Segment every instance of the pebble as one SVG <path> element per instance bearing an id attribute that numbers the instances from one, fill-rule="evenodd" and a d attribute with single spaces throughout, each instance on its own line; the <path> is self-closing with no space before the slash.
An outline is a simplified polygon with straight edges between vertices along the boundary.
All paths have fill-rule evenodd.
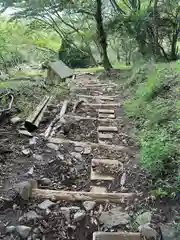
<path id="1" fill-rule="evenodd" d="M 86 155 L 90 154 L 92 150 L 93 149 L 89 146 L 84 148 L 84 152 L 82 152 Z"/>
<path id="2" fill-rule="evenodd" d="M 53 150 L 58 151 L 59 150 L 59 146 L 53 143 L 47 143 L 47 147 Z"/>
<path id="3" fill-rule="evenodd" d="M 73 149 L 77 152 L 82 152 L 83 150 L 83 148 L 81 147 L 75 147 L 75 149 Z"/>
<path id="4" fill-rule="evenodd" d="M 80 221 L 86 216 L 86 212 L 84 210 L 80 210 L 74 214 L 74 221 L 76 222 Z"/>
<path id="5" fill-rule="evenodd" d="M 72 157 L 76 158 L 76 159 L 81 161 L 82 159 L 82 155 L 81 154 L 76 152 L 72 152 L 71 155 Z"/>
<path id="6" fill-rule="evenodd" d="M 86 211 L 90 211 L 90 210 L 94 209 L 94 208 L 96 204 L 96 202 L 92 201 L 85 201 L 83 204 L 83 205 L 86 210 Z"/>
<path id="7" fill-rule="evenodd" d="M 39 180 L 39 183 L 44 186 L 50 185 L 52 181 L 48 178 L 43 178 Z"/>
<path id="8" fill-rule="evenodd" d="M 6 233 L 11 233 L 15 231 L 16 227 L 14 226 L 7 226 L 6 229 Z"/>
<path id="9" fill-rule="evenodd" d="M 55 204 L 55 203 L 49 200 L 46 200 L 44 201 L 38 205 L 39 208 L 43 210 L 47 210 L 45 209 L 49 208 Z"/>
<path id="10" fill-rule="evenodd" d="M 31 230 L 31 227 L 26 226 L 22 225 L 18 225 L 20 226 L 16 226 L 16 230 L 19 235 L 23 238 L 27 238 Z"/>
<path id="11" fill-rule="evenodd" d="M 12 120 L 10 120 L 12 124 L 16 124 L 21 122 L 21 118 L 17 116 L 14 117 L 10 119 Z"/>
<path id="12" fill-rule="evenodd" d="M 30 149 L 23 149 L 22 152 L 25 156 L 29 156 L 31 152 Z"/>

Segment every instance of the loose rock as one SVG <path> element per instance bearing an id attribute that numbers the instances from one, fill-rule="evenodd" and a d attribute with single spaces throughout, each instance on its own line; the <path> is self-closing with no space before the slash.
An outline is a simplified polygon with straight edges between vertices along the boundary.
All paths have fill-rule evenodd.
<path id="1" fill-rule="evenodd" d="M 23 182 L 21 182 L 15 185 L 15 189 L 19 194 L 23 200 L 29 200 L 29 198 L 30 198 L 32 194 L 32 190 L 33 186 L 31 182 L 25 181 Z"/>
<path id="2" fill-rule="evenodd" d="M 130 217 L 127 212 L 122 212 L 121 208 L 117 207 L 118 208 L 112 208 L 110 211 L 106 212 L 102 212 L 102 213 L 100 217 L 100 221 L 103 223 L 105 228 L 110 228 L 120 225 L 125 225 L 129 223 L 130 219 Z"/>
<path id="3" fill-rule="evenodd" d="M 93 149 L 89 146 L 84 148 L 84 152 L 82 152 L 86 155 L 90 154 L 92 150 Z"/>
<path id="4" fill-rule="evenodd" d="M 139 228 L 138 229 L 142 236 L 147 238 L 148 239 L 156 239 L 157 235 L 157 232 L 147 224 L 139 226 Z"/>
<path id="5" fill-rule="evenodd" d="M 31 227 L 26 226 L 22 225 L 18 225 L 20 226 L 16 226 L 16 230 L 19 235 L 23 238 L 27 238 L 31 230 Z"/>
<path id="6" fill-rule="evenodd" d="M 95 207 L 96 203 L 97 202 L 91 201 L 85 201 L 83 204 L 83 205 L 86 210 L 86 211 L 90 211 L 91 210 Z"/>
<path id="7" fill-rule="evenodd" d="M 46 200 L 44 201 L 38 205 L 39 208 L 43 210 L 47 210 L 46 209 L 51 207 L 51 206 L 55 205 L 55 203 L 49 200 Z"/>
<path id="8" fill-rule="evenodd" d="M 47 147 L 53 150 L 58 151 L 59 150 L 59 146 L 53 143 L 47 143 Z"/>
<path id="9" fill-rule="evenodd" d="M 82 152 L 83 150 L 83 148 L 81 147 L 75 147 L 75 149 L 73 149 L 77 152 Z"/>
<path id="10" fill-rule="evenodd" d="M 81 154 L 76 152 L 72 152 L 71 155 L 73 157 L 78 160 L 82 161 L 82 155 Z"/>
<path id="11" fill-rule="evenodd" d="M 14 226 L 7 226 L 6 229 L 6 233 L 11 233 L 15 231 L 16 227 Z"/>
<path id="12" fill-rule="evenodd" d="M 21 118 L 17 116 L 14 117 L 10 119 L 12 120 L 10 120 L 12 124 L 16 124 L 21 122 Z"/>
<path id="13" fill-rule="evenodd" d="M 38 137 L 34 137 L 29 140 L 29 145 L 33 145 L 37 144 Z"/>
<path id="14" fill-rule="evenodd" d="M 24 214 L 24 218 L 28 219 L 27 220 L 27 221 L 39 219 L 42 217 L 35 212 L 36 211 L 30 211 Z"/>
<path id="15" fill-rule="evenodd" d="M 139 226 L 144 225 L 150 222 L 151 220 L 152 215 L 151 212 L 144 212 L 144 213 L 137 216 L 136 221 L 139 225 Z"/>
<path id="16" fill-rule="evenodd" d="M 48 178 L 43 178 L 39 180 L 39 183 L 44 186 L 50 185 L 51 184 L 51 180 Z"/>
<path id="17" fill-rule="evenodd" d="M 29 156 L 31 152 L 30 153 L 30 149 L 23 149 L 22 152 L 25 156 Z"/>
<path id="18" fill-rule="evenodd" d="M 63 155 L 59 153 L 57 156 L 59 159 L 63 161 L 64 159 L 64 155 Z"/>
<path id="19" fill-rule="evenodd" d="M 74 214 L 74 221 L 76 222 L 80 221 L 86 216 L 86 212 L 84 210 L 80 210 Z"/>

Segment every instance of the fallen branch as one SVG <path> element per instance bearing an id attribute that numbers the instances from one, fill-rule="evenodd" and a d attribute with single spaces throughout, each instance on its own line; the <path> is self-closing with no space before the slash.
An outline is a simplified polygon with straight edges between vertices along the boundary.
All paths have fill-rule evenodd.
<path id="1" fill-rule="evenodd" d="M 32 197 L 36 198 L 47 199 L 59 200 L 74 201 L 87 201 L 106 202 L 110 201 L 108 202 L 120 203 L 124 201 L 124 200 L 128 200 L 132 199 L 135 195 L 134 193 L 109 193 L 103 192 L 105 193 L 91 192 L 83 192 L 63 191 L 54 190 L 40 189 L 32 189 Z"/>
<path id="2" fill-rule="evenodd" d="M 8 111 L 12 108 L 12 105 L 14 100 L 14 96 L 12 95 L 10 95 L 11 100 L 10 101 L 8 108 L 0 110 L 0 114 L 1 113 Z M 10 94 L 11 93 L 6 93 L 6 94 L 2 96 L 6 96 Z M 2 98 L 2 97 L 1 96 L 1 98 Z"/>
<path id="3" fill-rule="evenodd" d="M 63 103 L 60 113 L 57 115 L 56 116 L 49 125 L 44 134 L 45 138 L 48 138 L 54 126 L 64 115 L 67 109 L 67 108 L 69 101 L 67 100 L 66 99 Z"/>

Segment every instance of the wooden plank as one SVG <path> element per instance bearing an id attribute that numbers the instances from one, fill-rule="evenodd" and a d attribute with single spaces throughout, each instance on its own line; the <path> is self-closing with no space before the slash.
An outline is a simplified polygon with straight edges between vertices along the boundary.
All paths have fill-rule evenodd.
<path id="1" fill-rule="evenodd" d="M 99 113 L 108 114 L 115 114 L 115 111 L 111 109 L 97 109 L 98 114 Z"/>
<path id="2" fill-rule="evenodd" d="M 118 128 L 115 126 L 99 126 L 97 129 L 97 131 L 102 132 L 118 132 Z"/>
<path id="3" fill-rule="evenodd" d="M 116 145 L 111 145 L 103 143 L 84 142 L 78 141 L 73 141 L 68 139 L 56 138 L 49 138 L 48 141 L 52 143 L 59 144 L 67 143 L 74 144 L 76 146 L 83 146 L 81 147 L 89 146 L 98 148 L 99 147 L 103 147 L 107 149 L 121 151 L 129 153 L 131 155 L 133 154 L 129 147 L 122 146 Z"/>
<path id="4" fill-rule="evenodd" d="M 93 235 L 93 240 L 141 240 L 141 238 L 140 233 L 126 232 L 94 232 Z"/>
<path id="5" fill-rule="evenodd" d="M 91 186 L 90 188 L 90 192 L 94 193 L 99 192 L 97 193 L 102 193 L 107 192 L 107 189 L 105 187 L 97 186 Z"/>
<path id="6" fill-rule="evenodd" d="M 86 106 L 93 107 L 119 107 L 122 105 L 119 103 L 83 103 L 82 106 L 88 107 Z"/>
<path id="7" fill-rule="evenodd" d="M 105 99 L 111 101 L 115 100 L 113 99 L 119 96 L 116 95 L 114 96 L 108 96 L 102 95 L 104 96 L 98 96 L 88 95 L 76 94 L 77 97 L 82 98 L 88 98 L 93 99 L 91 98 L 96 99 Z"/>
<path id="8" fill-rule="evenodd" d="M 110 181 L 114 180 L 114 177 L 110 175 L 106 174 L 108 175 L 105 175 L 101 173 L 99 173 L 93 170 L 92 166 L 91 169 L 91 177 L 90 175 L 91 181 L 95 180 Z"/>
<path id="9" fill-rule="evenodd" d="M 110 165 L 119 165 L 119 161 L 118 160 L 110 159 L 92 159 L 92 163 L 102 164 L 101 163 L 103 164 Z"/>
<path id="10" fill-rule="evenodd" d="M 45 189 L 32 189 L 32 197 L 40 199 L 52 199 L 55 201 L 61 200 L 72 201 L 88 201 L 105 202 L 109 201 L 110 202 L 118 203 L 122 203 L 122 201 L 129 200 L 136 196 L 136 194 L 134 193 L 111 193 L 91 192 L 86 192 L 66 191 L 51 190 Z"/>
<path id="11" fill-rule="evenodd" d="M 113 138 L 113 134 L 112 133 L 108 134 L 110 133 L 107 134 L 101 133 L 99 131 L 98 135 L 98 139 L 103 140 L 108 140 Z"/>
<path id="12" fill-rule="evenodd" d="M 115 119 L 115 114 L 100 114 L 98 115 L 99 119 L 105 118 L 104 119 L 110 118 L 108 119 Z"/>

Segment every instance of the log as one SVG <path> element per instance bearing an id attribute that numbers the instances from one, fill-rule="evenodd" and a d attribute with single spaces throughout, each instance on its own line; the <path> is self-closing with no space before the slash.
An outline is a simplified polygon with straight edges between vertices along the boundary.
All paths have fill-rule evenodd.
<path id="1" fill-rule="evenodd" d="M 129 200 L 133 198 L 136 194 L 134 193 L 109 193 L 103 192 L 105 193 L 95 192 L 86 192 L 66 191 L 51 190 L 45 189 L 33 189 L 32 192 L 32 197 L 40 199 L 52 199 L 57 201 L 61 200 L 72 201 L 88 201 L 105 202 L 110 201 L 108 202 L 120 203 L 125 200 Z"/>
<path id="2" fill-rule="evenodd" d="M 101 113 L 106 114 L 115 114 L 115 111 L 111 109 L 98 109 L 97 112 L 101 114 Z"/>
<path id="3" fill-rule="evenodd" d="M 52 129 L 57 122 L 63 117 L 67 109 L 67 108 L 69 101 L 67 100 L 66 99 L 63 103 L 60 113 L 56 115 L 56 116 L 49 125 L 44 134 L 45 138 L 48 138 L 52 130 Z"/>
<path id="4" fill-rule="evenodd" d="M 128 147 L 116 145 L 111 145 L 103 143 L 84 142 L 78 141 L 73 141 L 68 139 L 56 138 L 49 138 L 48 141 L 52 143 L 59 144 L 67 143 L 74 144 L 76 146 L 88 147 L 87 146 L 98 148 L 99 147 L 103 147 L 110 150 L 117 150 L 126 152 L 130 154 L 132 154 L 131 150 Z"/>
<path id="5" fill-rule="evenodd" d="M 26 120 L 25 123 L 25 127 L 29 132 L 33 132 L 36 128 L 37 129 L 42 118 L 44 113 L 51 98 L 49 97 L 51 96 L 45 96 L 43 99 L 36 108 L 29 116 Z"/>

